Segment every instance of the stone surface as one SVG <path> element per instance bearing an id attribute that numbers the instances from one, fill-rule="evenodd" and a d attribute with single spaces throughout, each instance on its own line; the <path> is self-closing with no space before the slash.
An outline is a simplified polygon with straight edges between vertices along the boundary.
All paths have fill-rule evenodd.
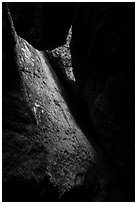
<path id="1" fill-rule="evenodd" d="M 134 20 L 129 23 L 129 16 L 134 14 L 132 6 L 111 6 L 111 4 L 97 4 L 83 3 L 78 6 L 72 28 L 72 38 L 70 46 L 71 32 L 69 32 L 66 44 L 51 51 L 40 52 L 32 46 L 25 40 L 17 35 L 9 13 L 7 19 L 7 14 L 3 14 L 3 69 L 3 96 L 2 100 L 3 106 L 3 122 L 2 126 L 3 132 L 2 138 L 3 146 L 3 172 L 3 201 L 74 201 L 102 201 L 134 201 L 134 195 L 134 94 L 133 96 L 134 77 L 133 60 L 130 59 L 134 56 L 132 51 L 129 56 L 129 50 L 133 51 L 133 44 L 134 38 L 130 38 L 128 32 L 130 27 L 130 35 L 132 35 Z M 73 71 L 75 75 L 70 75 L 69 70 Z M 121 18 L 121 10 L 123 10 L 123 15 Z M 131 65 L 129 70 L 128 63 Z"/>
<path id="2" fill-rule="evenodd" d="M 56 77 L 54 72 L 52 73 L 51 69 L 52 69 L 44 57 L 43 54 L 36 50 L 36 51 L 22 39 L 19 39 L 19 42 L 17 46 L 17 53 L 18 63 L 21 70 L 24 83 L 24 87 L 27 101 L 30 106 L 32 111 L 35 116 L 41 139 L 43 139 L 47 153 L 45 160 L 47 164 L 46 171 L 49 176 L 51 181 L 54 185 L 59 187 L 62 194 L 63 193 L 75 185 L 75 178 L 78 173 L 79 172 L 84 174 L 89 167 L 94 161 L 94 149 L 90 145 L 88 141 L 84 135 L 75 122 L 75 121 L 69 110 L 65 101 L 63 98 L 63 91 L 59 87 L 58 80 Z"/>
<path id="3" fill-rule="evenodd" d="M 13 25 L 12 24 L 11 30 L 16 43 L 13 48 L 15 54 L 14 59 L 19 75 L 16 79 L 20 78 L 15 85 L 9 91 L 5 88 L 3 95 L 3 165 L 2 169 L 3 175 L 3 201 L 26 201 L 38 201 L 42 200 L 47 201 L 57 201 L 63 194 L 76 186 L 77 187 L 83 185 L 85 175 L 88 169 L 91 169 L 96 160 L 96 152 L 76 122 L 67 104 L 67 100 L 65 92 L 52 68 L 49 63 L 46 54 L 35 49 L 26 41 L 17 35 Z M 8 20 L 11 21 L 10 17 L 10 13 L 8 13 Z M 9 68 L 5 65 L 3 68 Z"/>
<path id="4" fill-rule="evenodd" d="M 112 162 L 122 173 L 124 175 L 131 195 L 134 190 L 134 165 L 135 161 L 134 158 L 135 150 L 134 146 L 135 142 L 134 123 L 135 120 L 134 115 L 134 101 L 135 97 L 134 90 L 135 83 L 134 76 L 135 72 L 134 65 L 134 21 L 135 23 L 134 3 L 129 3 L 125 4 L 121 3 L 80 3 L 77 7 L 75 16 L 72 27 L 71 53 L 72 57 L 72 65 L 74 74 L 76 81 L 77 92 L 87 104 L 90 113 L 91 121 L 96 130 L 98 143 L 100 141 L 102 147 Z"/>
<path id="5" fill-rule="evenodd" d="M 59 77 L 63 84 L 73 96 L 77 94 L 76 92 L 76 88 L 75 79 L 73 71 L 72 63 L 70 49 L 70 43 L 72 35 L 72 27 L 70 27 L 68 34 L 66 38 L 66 42 L 65 44 L 50 51 L 49 50 L 47 51 L 51 62 Z"/>

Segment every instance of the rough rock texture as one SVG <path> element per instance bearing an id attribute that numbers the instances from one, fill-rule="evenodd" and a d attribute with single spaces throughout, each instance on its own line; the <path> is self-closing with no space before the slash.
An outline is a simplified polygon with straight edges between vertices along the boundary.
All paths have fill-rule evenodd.
<path id="1" fill-rule="evenodd" d="M 8 13 L 7 22 L 11 23 L 9 31 L 12 31 L 11 36 L 13 39 L 16 67 L 19 73 L 19 79 L 15 85 L 9 91 L 5 87 L 3 94 L 3 171 L 3 201 L 19 201 L 19 196 L 22 201 L 38 201 L 42 199 L 53 201 L 56 200 L 66 192 L 74 187 L 83 185 L 84 180 L 87 170 L 91 170 L 93 165 L 95 162 L 95 151 L 77 124 L 68 107 L 66 102 L 67 100 L 64 89 L 62 88 L 56 75 L 48 62 L 46 55 L 43 53 L 35 49 L 23 39 L 17 35 L 9 12 Z M 5 64 L 4 63 L 3 69 L 7 68 Z"/>
<path id="2" fill-rule="evenodd" d="M 84 175 L 86 171 L 89 167 L 94 161 L 94 151 L 87 140 L 82 132 L 78 127 L 68 108 L 66 103 L 62 96 L 63 92 L 59 87 L 57 80 L 51 70 L 50 66 L 46 60 L 44 60 L 44 56 L 40 52 L 36 51 L 29 45 L 20 38 L 17 47 L 17 56 L 19 65 L 22 71 L 22 75 L 24 82 L 24 87 L 27 100 L 35 116 L 41 139 L 43 139 L 47 153 L 45 156 L 45 161 L 47 164 L 45 171 L 49 176 L 51 181 L 56 187 L 56 185 L 60 188 L 61 194 L 68 190 L 75 185 L 76 174 L 80 173 Z"/>
<path id="3" fill-rule="evenodd" d="M 91 122 L 94 126 L 96 130 L 98 139 L 101 143 L 102 147 L 110 159 L 125 176 L 130 194 L 134 193 L 134 156 L 135 150 L 134 146 L 135 142 L 134 129 L 134 70 L 134 18 L 135 15 L 134 10 L 134 3 L 80 3 L 77 7 L 72 29 L 71 51 L 72 59 L 72 63 L 74 74 L 76 81 L 77 90 L 79 94 L 87 104 L 91 118 Z"/>
<path id="4" fill-rule="evenodd" d="M 28 34 L 27 32 L 25 40 L 17 35 L 9 13 L 3 9 L 3 94 L 2 102 L 3 104 L 3 122 L 2 126 L 3 132 L 2 138 L 3 146 L 3 172 L 3 201 L 107 201 L 134 201 L 134 99 L 132 90 L 134 83 L 133 77 L 134 73 L 134 69 L 128 69 L 128 59 L 133 56 L 131 51 L 133 38 L 129 38 L 129 26 L 131 34 L 133 28 L 129 22 L 129 15 L 128 11 L 133 10 L 128 5 L 124 7 L 115 6 L 110 4 L 95 4 L 86 3 L 78 5 L 72 29 L 72 34 L 71 47 L 69 44 L 71 37 L 71 29 L 67 39 L 66 44 L 51 51 L 41 52 L 37 50 L 26 41 Z M 63 40 L 57 39 L 50 47 L 54 47 L 58 41 L 60 46 Z M 41 46 L 44 41 L 40 40 L 37 45 Z M 11 7 L 15 5 L 19 8 L 18 5 L 13 3 L 10 8 L 13 11 Z M 133 137 L 129 139 L 129 135 L 128 130 Z M 29 24 L 27 31 L 32 30 Z M 131 68 L 133 60 L 129 60 Z M 130 49 L 131 56 L 127 55 Z M 34 9 L 37 15 L 39 15 L 38 11 Z M 121 17 L 121 10 L 123 10 L 123 16 Z M 44 38 L 47 41 L 51 42 L 48 38 Z M 128 99 L 130 95 L 130 106 Z M 25 8 L 26 4 L 21 7 Z M 35 16 L 31 21 L 35 20 Z"/>
<path id="5" fill-rule="evenodd" d="M 66 38 L 66 42 L 65 44 L 50 51 L 49 50 L 47 51 L 50 58 L 50 61 L 53 65 L 56 70 L 56 72 L 61 80 L 62 80 L 63 85 L 67 88 L 69 92 L 74 95 L 77 94 L 75 88 L 76 90 L 75 78 L 73 72 L 73 70 L 70 50 L 70 43 L 72 35 L 72 27 L 69 28 L 68 34 Z"/>

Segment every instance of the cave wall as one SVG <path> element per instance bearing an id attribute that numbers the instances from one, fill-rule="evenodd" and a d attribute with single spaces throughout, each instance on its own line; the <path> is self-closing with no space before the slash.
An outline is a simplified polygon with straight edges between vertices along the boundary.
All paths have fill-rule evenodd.
<path id="1" fill-rule="evenodd" d="M 58 187 L 64 190 L 65 194 L 61 201 L 134 201 L 134 156 L 135 150 L 134 119 L 134 85 L 135 81 L 134 76 L 134 64 L 135 60 L 134 55 L 134 41 L 135 35 L 134 30 L 135 18 L 134 3 L 17 3 L 8 3 L 17 33 L 20 37 L 12 35 L 12 28 L 9 24 L 3 6 L 3 48 L 2 52 L 3 56 L 3 140 L 3 167 L 4 183 L 3 187 L 4 197 L 6 201 L 9 194 L 9 200 L 27 199 L 37 201 L 58 201 Z M 60 70 L 64 69 L 62 64 L 72 66 L 75 79 L 74 83 L 70 85 L 69 79 L 65 78 L 63 74 L 58 78 L 53 65 L 56 62 L 61 61 L 61 65 Z M 65 86 L 72 92 L 70 103 L 77 113 L 78 118 L 77 122 L 70 117 L 65 117 L 70 111 L 70 109 L 66 110 L 68 103 L 64 98 L 68 93 L 66 94 Z M 83 152 L 86 152 L 86 159 L 89 164 L 93 164 L 86 175 L 80 172 L 81 167 L 84 156 Z M 71 24 L 72 24 L 72 36 L 68 52 L 68 47 L 62 46 L 66 41 L 66 37 Z M 52 55 L 56 59 L 53 64 L 48 61 L 50 51 L 46 51 L 46 55 L 35 49 L 42 50 L 53 49 L 59 46 L 61 47 L 51 51 Z M 49 161 L 48 177 L 46 173 L 47 169 L 47 160 L 51 161 L 59 159 L 55 165 Z M 50 69 L 46 68 L 46 75 L 40 62 L 39 57 Z M 32 61 L 27 61 L 26 53 L 34 56 Z M 59 87 L 61 76 L 67 85 Z M 55 89 L 52 96 L 52 84 L 48 82 L 54 81 Z M 78 143 L 78 151 L 71 152 L 73 144 L 77 148 Z M 60 136 L 64 140 L 64 134 L 67 138 L 67 142 L 60 142 Z M 67 167 L 67 160 L 74 164 L 68 168 Z M 63 181 L 61 181 L 62 168 L 65 175 Z M 38 65 L 33 70 L 33 60 Z M 59 144 L 64 151 L 60 152 L 60 148 L 55 149 Z M 80 131 L 83 126 L 86 130 L 84 133 Z M 93 154 L 97 155 L 94 163 Z M 45 101 L 45 105 L 41 107 L 42 101 Z M 65 125 L 60 127 L 62 120 Z M 67 127 L 72 125 L 72 131 Z M 60 168 L 61 159 L 64 162 Z M 79 127 L 75 129 L 79 120 Z M 32 101 L 29 97 L 32 92 Z M 80 162 L 77 166 L 77 157 Z M 71 171 L 74 177 L 71 180 Z M 55 150 L 53 155 L 51 147 Z M 70 149 L 67 147 L 70 141 Z M 49 176 L 52 181 L 54 182 L 49 182 Z M 68 174 L 65 174 L 66 167 Z M 58 70 L 60 63 L 56 67 Z M 52 183 L 57 184 L 57 188 Z M 17 131 L 16 135 L 13 130 Z M 54 141 L 56 137 L 58 141 Z M 95 147 L 96 151 L 92 151 Z M 72 156 L 68 156 L 70 152 Z M 22 188 L 24 192 L 22 195 Z"/>
<path id="2" fill-rule="evenodd" d="M 76 79 L 76 85 L 78 93 L 87 104 L 88 109 L 90 113 L 91 121 L 96 130 L 98 139 L 101 143 L 102 147 L 114 165 L 116 165 L 125 175 L 129 185 L 134 186 L 134 171 L 135 135 L 134 131 L 135 127 L 134 121 L 135 93 L 135 78 L 134 80 L 135 72 L 135 32 L 134 28 L 135 24 L 135 3 L 80 3 L 77 6 L 72 26 L 72 38 L 70 46 L 72 58 L 72 63 L 74 75 Z"/>

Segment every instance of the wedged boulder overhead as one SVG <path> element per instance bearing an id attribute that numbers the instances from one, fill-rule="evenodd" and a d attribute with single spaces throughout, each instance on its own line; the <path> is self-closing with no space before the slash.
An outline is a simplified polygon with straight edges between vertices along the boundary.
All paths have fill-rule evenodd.
<path id="1" fill-rule="evenodd" d="M 74 12 L 76 4 L 76 2 L 19 2 L 21 3 L 15 2 L 8 2 L 8 3 L 17 33 L 24 39 L 32 45 L 39 50 L 53 49 L 64 44 L 65 42 L 66 36 L 70 26 L 71 26 Z"/>

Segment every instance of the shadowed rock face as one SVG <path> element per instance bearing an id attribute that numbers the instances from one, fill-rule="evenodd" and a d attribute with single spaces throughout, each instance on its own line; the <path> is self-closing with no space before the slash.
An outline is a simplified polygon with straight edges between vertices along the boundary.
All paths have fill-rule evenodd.
<path id="1" fill-rule="evenodd" d="M 135 57 L 134 48 L 134 21 L 135 23 L 134 3 L 129 3 L 125 4 L 121 3 L 80 3 L 77 7 L 72 29 L 71 51 L 72 59 L 72 63 L 77 89 L 79 94 L 87 104 L 90 113 L 91 121 L 96 130 L 98 139 L 101 143 L 102 147 L 110 159 L 123 173 L 128 182 L 128 185 L 134 187 L 134 155 L 135 151 L 134 146 L 135 141 L 134 132 L 135 127 L 134 126 L 134 88 L 135 84 L 134 75 L 134 55 Z M 132 190 L 129 190 L 132 195 Z"/>
<path id="2" fill-rule="evenodd" d="M 37 46 L 45 46 L 46 39 L 43 44 L 38 44 L 43 42 L 37 37 L 33 39 L 34 30 L 29 40 L 27 32 L 32 29 L 28 23 L 25 40 L 18 35 L 16 32 L 9 12 L 7 16 L 5 9 L 3 21 L 3 80 L 3 128 L 3 156 L 3 201 L 89 201 L 129 201 L 134 200 L 134 99 L 133 90 L 134 82 L 133 78 L 134 74 L 133 63 L 129 50 L 133 50 L 133 43 L 129 35 L 129 26 L 130 28 L 130 36 L 132 36 L 133 27 L 131 22 L 129 22 L 129 16 L 133 20 L 134 10 L 132 6 L 111 6 L 111 4 L 91 4 L 85 3 L 79 5 L 75 13 L 74 22 L 72 28 L 72 40 L 70 30 L 65 44 L 51 51 L 40 52 L 30 45 L 26 40 Z M 39 10 L 35 3 L 28 8 L 33 7 L 39 17 L 42 3 L 39 4 Z M 62 33 L 60 42 L 59 39 L 51 44 L 51 48 L 64 42 Z M 13 3 L 10 8 L 13 12 L 17 5 Z M 32 21 L 40 18 L 32 17 Z M 21 8 L 27 8 L 25 3 Z M 121 17 L 121 10 L 123 10 L 123 14 Z M 15 19 L 16 23 L 19 19 Z M 69 44 L 71 39 L 71 47 Z"/>
<path id="3" fill-rule="evenodd" d="M 88 169 L 92 169 L 92 167 L 95 162 L 95 151 L 76 122 L 68 107 L 65 91 L 61 86 L 59 81 L 48 61 L 46 54 L 35 49 L 28 43 L 17 35 L 13 24 L 11 24 L 12 36 L 14 39 L 15 44 L 14 48 L 15 58 L 15 63 L 20 76 L 19 83 L 12 87 L 9 92 L 6 88 L 3 93 L 3 165 L 3 199 L 6 201 L 19 201 L 19 195 L 21 196 L 21 200 L 27 201 L 27 199 L 38 200 L 42 199 L 44 197 L 46 201 L 49 199 L 52 201 L 56 200 L 66 192 L 75 187 L 83 185 L 85 175 Z M 48 193 L 53 193 L 54 198 L 51 197 L 45 198 Z M 38 191 L 36 196 L 35 194 L 33 199 L 31 193 L 34 189 L 34 194 Z M 31 189 L 29 195 L 29 185 Z M 17 189 L 17 198 L 15 195 Z M 23 196 L 20 195 L 23 190 Z"/>

